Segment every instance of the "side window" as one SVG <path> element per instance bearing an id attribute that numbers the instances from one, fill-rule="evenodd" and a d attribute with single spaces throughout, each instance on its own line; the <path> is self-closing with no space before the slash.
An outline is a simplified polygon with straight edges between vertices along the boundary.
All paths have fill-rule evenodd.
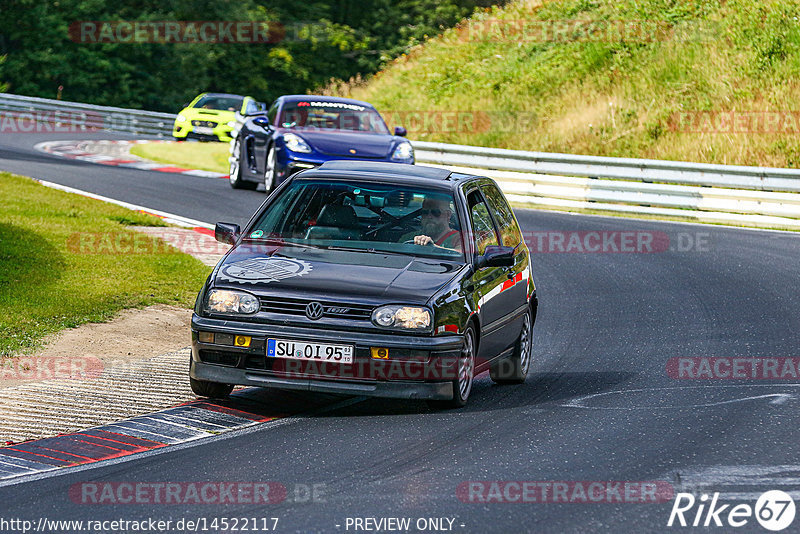
<path id="1" fill-rule="evenodd" d="M 274 125 L 278 109 L 278 103 L 276 100 L 271 106 L 267 112 L 267 117 L 270 123 Z"/>
<path id="2" fill-rule="evenodd" d="M 248 100 L 245 110 L 245 114 L 252 114 L 258 111 L 258 108 L 255 102 L 251 100 Z"/>
<path id="3" fill-rule="evenodd" d="M 522 239 L 521 232 L 512 211 L 505 198 L 495 185 L 484 185 L 481 188 L 488 202 L 490 208 L 497 218 L 500 226 L 500 237 L 503 245 L 506 246 L 516 247 Z"/>
<path id="4" fill-rule="evenodd" d="M 474 191 L 468 197 L 468 202 L 473 231 L 473 237 L 477 254 L 482 255 L 488 246 L 494 245 L 498 245 L 498 241 L 497 234 L 486 203 L 478 192 Z"/>

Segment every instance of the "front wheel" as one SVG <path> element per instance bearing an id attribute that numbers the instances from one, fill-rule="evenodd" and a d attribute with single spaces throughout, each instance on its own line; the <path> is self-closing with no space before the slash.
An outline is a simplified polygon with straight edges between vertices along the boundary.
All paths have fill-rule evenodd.
<path id="1" fill-rule="evenodd" d="M 467 327 L 464 335 L 463 346 L 458 358 L 457 367 L 457 376 L 453 383 L 453 400 L 434 400 L 428 401 L 429 406 L 434 409 L 462 408 L 466 405 L 472 388 L 475 368 L 475 335 L 473 325 Z"/>
<path id="2" fill-rule="evenodd" d="M 226 398 L 232 391 L 234 387 L 233 385 L 207 381 L 195 379 L 190 377 L 190 386 L 193 392 L 194 393 L 199 396 L 217 399 Z"/>
<path id="3" fill-rule="evenodd" d="M 490 376 L 493 381 L 498 384 L 520 384 L 524 382 L 528 373 L 531 361 L 532 343 L 533 338 L 532 319 L 530 309 L 527 309 L 523 318 L 523 326 L 519 336 L 515 343 L 514 350 L 511 356 L 496 362 L 490 367 Z"/>
<path id="4" fill-rule="evenodd" d="M 264 178 L 265 192 L 268 194 L 275 188 L 277 171 L 277 156 L 274 145 L 272 145 L 269 150 L 266 160 L 266 165 Z"/>

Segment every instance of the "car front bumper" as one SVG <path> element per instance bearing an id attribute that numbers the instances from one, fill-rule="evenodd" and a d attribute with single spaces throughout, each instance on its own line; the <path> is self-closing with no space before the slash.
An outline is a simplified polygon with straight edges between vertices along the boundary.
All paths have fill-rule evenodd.
<path id="1" fill-rule="evenodd" d="M 408 399 L 435 399 L 448 400 L 453 398 L 453 382 L 457 373 L 457 361 L 463 342 L 460 336 L 414 336 L 385 333 L 357 332 L 304 327 L 273 325 L 230 320 L 203 318 L 194 314 L 192 320 L 192 353 L 190 376 L 195 379 L 222 383 L 319 392 Z M 290 339 L 295 341 L 354 345 L 354 364 L 342 364 L 266 357 L 266 342 L 268 338 Z M 251 338 L 248 347 L 237 347 L 231 344 L 203 343 L 198 340 L 199 331 L 235 336 L 247 336 Z M 373 359 L 371 350 L 375 347 L 387 348 L 389 359 Z"/>

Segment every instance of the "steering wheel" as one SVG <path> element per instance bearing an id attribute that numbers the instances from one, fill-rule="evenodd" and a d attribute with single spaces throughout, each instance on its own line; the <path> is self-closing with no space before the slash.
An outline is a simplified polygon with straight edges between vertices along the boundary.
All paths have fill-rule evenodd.
<path id="1" fill-rule="evenodd" d="M 392 227 L 396 225 L 399 225 L 406 220 L 417 216 L 421 210 L 421 208 L 398 218 L 395 217 L 389 214 L 384 211 L 383 213 L 393 219 L 391 222 L 386 223 L 366 232 L 365 233 L 365 237 L 370 235 L 379 233 L 379 232 Z"/>

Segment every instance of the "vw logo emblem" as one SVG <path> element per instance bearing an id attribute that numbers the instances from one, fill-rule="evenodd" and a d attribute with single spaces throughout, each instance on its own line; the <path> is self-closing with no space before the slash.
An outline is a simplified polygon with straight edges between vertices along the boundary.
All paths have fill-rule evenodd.
<path id="1" fill-rule="evenodd" d="M 322 317 L 324 310 L 323 306 L 318 302 L 310 302 L 305 308 L 305 312 L 308 318 L 312 320 L 316 320 Z"/>

